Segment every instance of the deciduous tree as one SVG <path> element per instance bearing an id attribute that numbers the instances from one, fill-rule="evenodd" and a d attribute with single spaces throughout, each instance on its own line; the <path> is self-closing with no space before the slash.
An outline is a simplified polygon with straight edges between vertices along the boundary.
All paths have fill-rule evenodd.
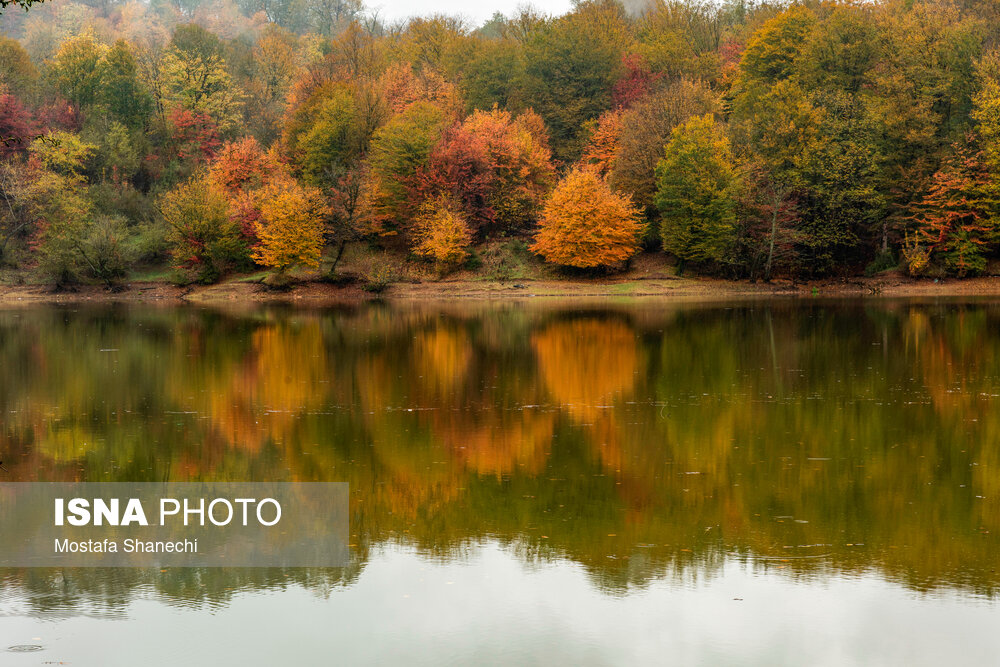
<path id="1" fill-rule="evenodd" d="M 116 120 L 132 130 L 140 130 L 144 129 L 153 111 L 153 97 L 139 78 L 138 65 L 130 46 L 120 39 L 104 53 L 98 65 L 99 86 L 96 96 L 96 103 L 103 107 Z"/>
<path id="2" fill-rule="evenodd" d="M 922 198 L 911 205 L 911 217 L 919 244 L 928 251 L 932 259 L 938 258 L 949 272 L 960 277 L 981 274 L 986 266 L 986 256 L 1000 238 L 1000 226 L 995 211 L 991 211 L 984 196 L 989 177 L 978 157 L 958 150 L 933 177 L 931 185 Z M 917 273 L 916 266 L 911 264 L 911 272 Z"/>
<path id="3" fill-rule="evenodd" d="M 62 43 L 48 67 L 47 76 L 63 96 L 79 108 L 87 108 L 96 103 L 102 85 L 100 64 L 108 50 L 107 46 L 98 42 L 93 33 L 88 31 L 68 39 Z"/>
<path id="4" fill-rule="evenodd" d="M 0 37 L 0 85 L 5 86 L 8 92 L 17 96 L 26 98 L 31 96 L 35 93 L 38 81 L 38 73 L 28 54 L 18 41 L 7 37 Z"/>
<path id="5" fill-rule="evenodd" d="M 180 110 L 209 117 L 224 135 L 235 132 L 239 125 L 242 94 L 233 83 L 226 66 L 223 47 L 218 37 L 193 23 L 178 27 L 164 56 L 162 67 L 164 102 L 168 110 Z"/>
<path id="6" fill-rule="evenodd" d="M 597 117 L 612 106 L 612 88 L 619 75 L 622 57 L 631 40 L 628 22 L 623 6 L 610 0 L 588 0 L 577 5 L 574 11 L 531 32 L 525 44 L 523 82 L 519 96 L 521 104 L 532 108 L 544 118 L 550 129 L 555 156 L 565 162 L 575 162 L 583 149 L 581 130 L 586 121 Z"/>
<path id="7" fill-rule="evenodd" d="M 580 268 L 590 268 L 615 265 L 628 259 L 637 252 L 644 225 L 637 210 L 629 197 L 612 192 L 606 181 L 589 169 L 572 169 L 556 187 L 545 204 L 531 250 L 553 263 Z"/>
<path id="8" fill-rule="evenodd" d="M 25 153 L 37 132 L 33 116 L 25 106 L 14 95 L 0 93 L 0 157 L 8 158 L 13 155 Z"/>
<path id="9" fill-rule="evenodd" d="M 286 123 L 284 138 L 286 149 L 297 170 L 307 182 L 317 186 L 328 186 L 334 183 L 344 170 L 353 167 L 367 145 L 369 139 L 368 132 L 358 115 L 354 92 L 349 84 L 330 81 L 316 88 L 308 98 L 291 112 Z"/>
<path id="10" fill-rule="evenodd" d="M 34 251 L 38 270 L 58 286 L 62 286 L 78 281 L 81 270 L 80 248 L 93 213 L 92 206 L 84 194 L 83 189 L 76 178 L 46 170 L 40 170 L 34 187 L 35 213 L 38 219 L 31 244 Z"/>
<path id="11" fill-rule="evenodd" d="M 261 209 L 262 199 L 258 191 L 277 181 L 291 181 L 291 176 L 275 150 L 265 151 L 253 136 L 226 143 L 210 164 L 207 174 L 209 181 L 223 193 L 229 204 L 230 216 L 237 223 L 241 235 L 248 248 L 258 244 L 257 229 L 262 214 Z"/>
<path id="12" fill-rule="evenodd" d="M 283 172 L 283 166 L 275 151 L 265 151 L 253 136 L 225 143 L 219 151 L 208 168 L 207 176 L 216 185 L 229 195 L 234 195 L 259 189 Z"/>
<path id="13" fill-rule="evenodd" d="M 422 202 L 419 196 L 417 176 L 427 165 L 431 152 L 438 142 L 447 122 L 447 115 L 441 108 L 426 102 L 417 102 L 393 118 L 374 134 L 368 158 L 368 177 L 365 196 L 372 211 L 377 232 L 393 234 L 405 229 Z"/>
<path id="14" fill-rule="evenodd" d="M 729 141 L 711 115 L 693 118 L 673 130 L 670 141 L 665 148 L 665 155 L 656 168 L 657 190 L 654 200 L 661 213 L 660 233 L 664 249 L 679 258 L 681 270 L 685 261 L 725 261 L 733 240 L 736 198 L 739 182 Z"/>
<path id="15" fill-rule="evenodd" d="M 621 109 L 613 109 L 602 114 L 596 123 L 592 123 L 593 128 L 589 140 L 585 146 L 581 157 L 580 164 L 594 170 L 603 177 L 607 177 L 614 167 L 614 163 L 620 144 L 622 129 L 622 119 L 623 113 Z"/>
<path id="16" fill-rule="evenodd" d="M 414 253 L 433 259 L 436 263 L 439 271 L 443 273 L 453 268 L 464 260 L 468 254 L 467 250 L 472 240 L 472 233 L 457 203 L 444 196 L 435 200 L 427 202 L 422 208 L 416 222 L 414 233 L 416 243 Z"/>
<path id="17" fill-rule="evenodd" d="M 201 281 L 212 281 L 241 262 L 246 256 L 246 246 L 239 233 L 238 225 L 231 217 L 228 203 L 224 194 L 206 179 L 203 174 L 199 174 L 164 194 L 160 202 L 160 211 L 170 230 L 168 237 L 171 255 L 177 268 L 192 272 Z"/>
<path id="18" fill-rule="evenodd" d="M 31 156 L 38 160 L 44 168 L 57 174 L 77 181 L 81 180 L 88 161 L 94 154 L 96 147 L 82 140 L 78 134 L 60 131 L 49 132 L 33 141 L 30 148 Z"/>
<path id="19" fill-rule="evenodd" d="M 622 113 L 620 129 L 609 176 L 609 181 L 613 188 L 620 192 L 630 194 L 637 205 L 649 216 L 655 217 L 653 197 L 656 188 L 654 171 L 658 162 L 663 156 L 663 148 L 669 140 L 671 131 L 690 117 L 718 111 L 719 107 L 718 99 L 714 93 L 699 83 L 687 80 L 679 80 L 636 103 L 633 107 Z"/>
<path id="20" fill-rule="evenodd" d="M 281 274 L 294 266 L 318 267 L 323 245 L 324 218 L 328 213 L 327 205 L 318 189 L 300 186 L 290 179 L 282 179 L 265 186 L 258 192 L 260 216 L 256 224 L 256 231 L 259 242 L 252 250 L 252 258 L 259 264 L 274 268 Z"/>
<path id="21" fill-rule="evenodd" d="M 10 249 L 23 240 L 33 231 L 33 225 L 37 218 L 37 197 L 40 175 L 36 165 L 30 165 L 21 160 L 6 160 L 0 161 L 0 262 L 8 262 L 10 258 Z"/>
<path id="22" fill-rule="evenodd" d="M 468 223 L 475 231 L 517 233 L 534 221 L 543 198 L 551 186 L 554 176 L 550 151 L 543 137 L 539 137 L 536 128 L 541 119 L 529 112 L 517 117 L 495 108 L 491 111 L 476 111 L 461 124 L 448 130 L 430 155 L 426 168 L 418 175 L 419 197 L 430 200 L 445 194 L 461 207 Z"/>

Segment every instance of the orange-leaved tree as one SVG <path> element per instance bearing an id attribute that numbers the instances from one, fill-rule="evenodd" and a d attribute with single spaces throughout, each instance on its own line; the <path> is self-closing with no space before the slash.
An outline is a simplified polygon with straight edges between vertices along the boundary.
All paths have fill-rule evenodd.
<path id="1" fill-rule="evenodd" d="M 259 264 L 277 269 L 279 275 L 296 265 L 318 268 L 324 241 L 323 236 L 325 218 L 328 213 L 326 202 L 318 189 L 301 186 L 291 178 L 277 180 L 258 190 L 260 216 L 256 221 L 256 232 L 259 242 L 253 249 L 252 258 Z"/>
<path id="2" fill-rule="evenodd" d="M 637 252 L 640 238 L 645 226 L 630 197 L 614 193 L 604 179 L 591 169 L 573 169 L 555 188 L 544 207 L 532 251 L 557 264 L 582 268 L 589 268 L 612 265 L 626 260 Z"/>
<path id="3" fill-rule="evenodd" d="M 495 108 L 490 111 L 476 111 L 462 123 L 463 130 L 481 139 L 485 150 L 486 164 L 492 174 L 492 180 L 488 201 L 495 215 L 495 223 L 508 232 L 522 230 L 534 220 L 544 198 L 554 183 L 555 175 L 544 122 L 537 114 L 529 110 L 515 117 L 509 112 Z"/>
<path id="4" fill-rule="evenodd" d="M 238 225 L 240 232 L 248 247 L 254 246 L 259 240 L 256 235 L 256 224 L 260 217 L 258 190 L 274 180 L 287 177 L 287 169 L 280 159 L 275 150 L 265 151 L 253 136 L 226 143 L 215 157 L 209 167 L 207 175 L 209 182 L 221 192 L 229 202 L 231 219 Z"/>
<path id="5" fill-rule="evenodd" d="M 261 187 L 284 169 L 275 151 L 265 151 L 255 138 L 248 136 L 226 143 L 217 154 L 209 168 L 208 177 L 228 194 L 250 191 Z"/>
<path id="6" fill-rule="evenodd" d="M 417 71 L 410 63 L 398 62 L 388 67 L 375 84 L 391 114 L 402 113 L 414 104 L 422 102 L 431 103 L 447 111 L 450 116 L 456 116 L 462 104 L 455 86 L 447 82 L 437 71 L 425 65 Z"/>
<path id="7" fill-rule="evenodd" d="M 602 176 L 606 176 L 612 171 L 622 129 L 623 112 L 620 108 L 605 112 L 595 121 L 591 121 L 593 127 L 590 138 L 583 151 L 580 164 L 592 168 Z"/>
<path id="8" fill-rule="evenodd" d="M 457 203 L 445 196 L 425 203 L 416 221 L 414 236 L 417 243 L 414 249 L 415 253 L 435 260 L 440 271 L 445 272 L 465 259 L 472 237 L 470 228 Z"/>

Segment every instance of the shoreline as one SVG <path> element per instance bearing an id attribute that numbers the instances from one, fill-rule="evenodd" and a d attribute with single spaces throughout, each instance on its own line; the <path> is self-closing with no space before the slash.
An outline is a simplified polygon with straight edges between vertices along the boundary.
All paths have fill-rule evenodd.
<path id="1" fill-rule="evenodd" d="M 370 294 L 356 285 L 338 286 L 321 282 L 302 282 L 287 291 L 268 290 L 255 283 L 234 279 L 211 285 L 179 286 L 166 282 L 134 282 L 113 292 L 102 285 L 80 285 L 58 292 L 48 285 L 0 285 L 0 305 L 78 303 L 158 303 L 162 304 L 259 303 L 282 303 L 324 305 L 367 302 L 379 298 L 390 301 L 513 300 L 538 299 L 651 299 L 695 301 L 715 301 L 732 299 L 790 297 L 931 297 L 1000 296 L 1000 276 L 936 281 L 928 279 L 917 280 L 899 276 L 876 276 L 808 281 L 794 284 L 786 279 L 765 283 L 693 277 L 606 280 L 524 280 L 502 283 L 483 280 L 445 280 L 394 284 L 381 295 Z"/>

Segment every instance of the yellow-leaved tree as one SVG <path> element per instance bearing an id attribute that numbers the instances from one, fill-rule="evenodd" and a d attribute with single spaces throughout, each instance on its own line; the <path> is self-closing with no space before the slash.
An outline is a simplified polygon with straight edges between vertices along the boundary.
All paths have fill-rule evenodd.
<path id="1" fill-rule="evenodd" d="M 415 253 L 435 260 L 439 271 L 444 272 L 463 261 L 467 256 L 467 249 L 472 240 L 471 231 L 457 204 L 445 197 L 424 204 L 416 221 L 414 233 L 417 244 L 414 248 Z"/>
<path id="2" fill-rule="evenodd" d="M 320 191 L 315 188 L 301 186 L 289 177 L 271 182 L 258 190 L 260 217 L 255 222 L 256 232 L 259 242 L 252 251 L 252 257 L 256 263 L 276 269 L 282 275 L 292 266 L 318 267 L 324 242 L 323 235 L 325 218 L 328 214 L 328 208 Z"/>
<path id="3" fill-rule="evenodd" d="M 645 226 L 630 197 L 613 192 L 605 180 L 592 169 L 577 169 L 568 173 L 551 194 L 543 209 L 534 243 L 530 249 L 552 263 L 581 268 L 590 268 L 612 265 L 626 260 L 637 252 L 640 238 Z"/>

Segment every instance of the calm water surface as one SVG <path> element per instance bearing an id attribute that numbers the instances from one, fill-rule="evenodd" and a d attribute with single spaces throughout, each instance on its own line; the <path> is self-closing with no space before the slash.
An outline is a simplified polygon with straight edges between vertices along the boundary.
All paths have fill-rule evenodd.
<path id="1" fill-rule="evenodd" d="M 675 303 L 366 305 L 336 310 L 40 307 L 0 310 L 0 453 L 7 481 L 349 481 L 353 564 L 344 569 L 0 569 L 0 665 L 506 664 L 851 665 L 996 664 L 1000 640 L 1000 301 L 859 301 L 765 301 L 695 306 Z"/>

